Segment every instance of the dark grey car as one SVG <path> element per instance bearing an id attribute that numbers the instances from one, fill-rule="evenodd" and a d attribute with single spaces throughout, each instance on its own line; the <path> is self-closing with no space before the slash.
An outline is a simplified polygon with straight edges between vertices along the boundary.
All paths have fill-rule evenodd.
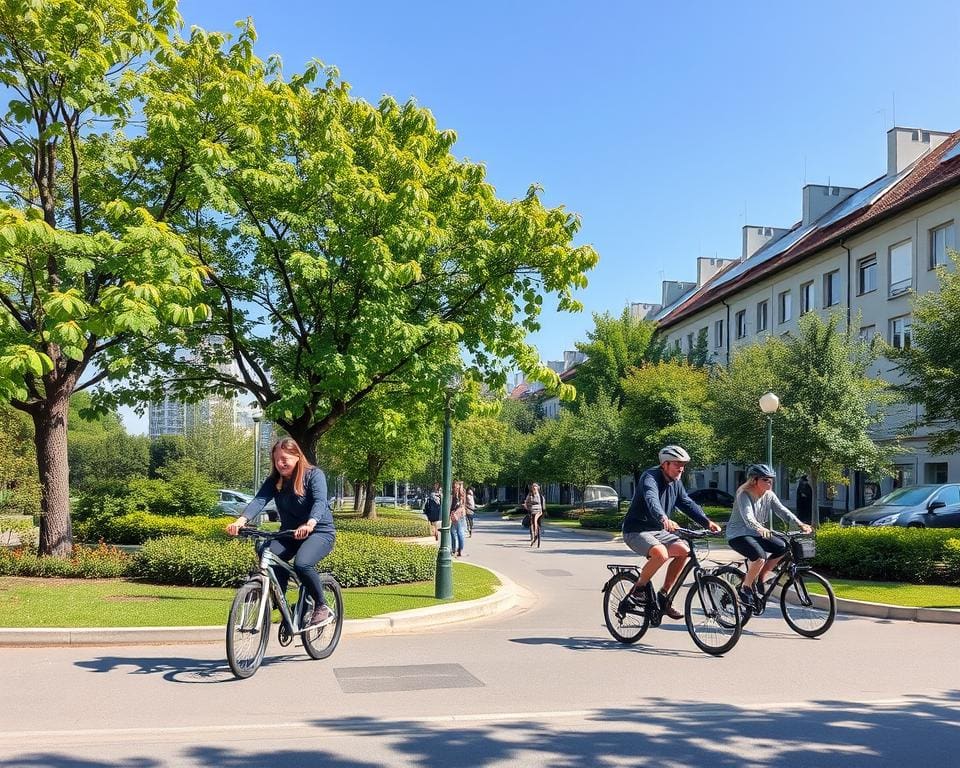
<path id="1" fill-rule="evenodd" d="M 842 516 L 840 520 L 841 526 L 883 526 L 960 528 L 960 484 L 929 484 L 903 487 L 879 499 L 870 506 L 860 508 Z"/>

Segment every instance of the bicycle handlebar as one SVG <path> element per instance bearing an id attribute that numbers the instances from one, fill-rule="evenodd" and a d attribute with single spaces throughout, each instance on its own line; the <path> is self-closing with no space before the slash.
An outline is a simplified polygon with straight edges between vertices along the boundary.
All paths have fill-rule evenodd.
<path id="1" fill-rule="evenodd" d="M 692 539 L 696 538 L 717 537 L 723 535 L 722 531 L 714 532 L 707 529 L 690 529 L 679 527 L 672 532 L 684 538 Z"/>
<path id="2" fill-rule="evenodd" d="M 263 538 L 277 538 L 283 536 L 293 536 L 297 531 L 288 529 L 274 532 L 265 531 L 255 527 L 249 526 L 242 526 L 238 531 L 238 537 Z"/>

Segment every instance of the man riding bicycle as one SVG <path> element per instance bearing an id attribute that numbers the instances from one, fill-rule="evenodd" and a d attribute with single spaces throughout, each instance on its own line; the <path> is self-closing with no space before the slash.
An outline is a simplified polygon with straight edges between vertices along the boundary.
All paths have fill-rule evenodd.
<path id="1" fill-rule="evenodd" d="M 648 586 L 653 576 L 668 560 L 672 560 L 666 571 L 663 586 L 657 597 L 661 612 L 672 619 L 680 619 L 684 615 L 671 607 L 668 595 L 689 556 L 689 546 L 673 532 L 680 526 L 670 518 L 677 508 L 714 533 L 721 530 L 687 494 L 681 479 L 684 468 L 690 460 L 689 454 L 679 445 L 667 445 L 658 454 L 659 466 L 648 469 L 642 474 L 622 526 L 624 543 L 632 550 L 647 559 L 631 592 L 621 602 L 619 608 L 621 613 L 632 607 L 645 605 L 652 593 Z"/>

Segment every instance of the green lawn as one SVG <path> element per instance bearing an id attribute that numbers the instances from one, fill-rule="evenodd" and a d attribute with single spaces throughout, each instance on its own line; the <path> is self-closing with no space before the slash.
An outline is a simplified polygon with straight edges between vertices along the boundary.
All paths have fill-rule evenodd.
<path id="1" fill-rule="evenodd" d="M 831 578 L 830 582 L 837 597 L 849 599 L 911 607 L 944 608 L 960 608 L 960 587 L 936 585 L 915 585 L 891 582 L 878 582 Z"/>
<path id="2" fill-rule="evenodd" d="M 0 627 L 110 627 L 151 626 L 207 626 L 225 624 L 235 589 L 173 587 L 122 580 L 77 580 L 0 577 Z M 348 589 L 344 593 L 346 618 L 355 619 L 445 603 L 434 598 L 434 581 L 409 584 Z M 471 600 L 492 594 L 500 582 L 485 569 L 463 563 L 453 563 L 454 601 Z"/>

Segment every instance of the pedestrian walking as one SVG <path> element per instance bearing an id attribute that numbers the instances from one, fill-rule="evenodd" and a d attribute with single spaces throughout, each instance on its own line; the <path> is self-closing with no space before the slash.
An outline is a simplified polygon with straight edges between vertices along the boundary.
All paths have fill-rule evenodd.
<path id="1" fill-rule="evenodd" d="M 454 482 L 451 500 L 450 514 L 451 536 L 451 549 L 457 557 L 462 557 L 466 533 L 466 496 L 462 479 Z"/>
<path id="2" fill-rule="evenodd" d="M 439 483 L 435 483 L 433 489 L 427 496 L 425 500 L 423 510 L 430 524 L 432 535 L 436 541 L 439 537 L 439 531 L 438 527 L 442 516 L 442 497 Z"/>
<path id="3" fill-rule="evenodd" d="M 472 537 L 474 522 L 474 517 L 476 506 L 475 498 L 473 489 L 471 487 L 467 487 L 465 504 L 466 508 L 466 524 L 468 537 Z"/>
<path id="4" fill-rule="evenodd" d="M 533 546 L 538 537 L 542 518 L 545 511 L 545 501 L 538 483 L 532 483 L 523 505 L 524 508 L 530 517 L 530 546 Z"/>

